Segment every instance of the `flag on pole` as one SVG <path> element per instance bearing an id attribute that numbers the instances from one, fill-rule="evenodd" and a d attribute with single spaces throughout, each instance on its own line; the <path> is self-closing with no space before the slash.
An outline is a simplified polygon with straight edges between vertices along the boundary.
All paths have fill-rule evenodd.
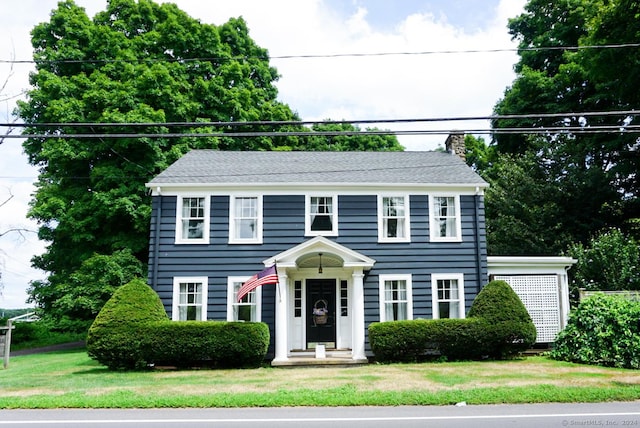
<path id="1" fill-rule="evenodd" d="M 274 284 L 278 283 L 278 278 L 275 264 L 271 266 L 266 268 L 260 272 L 254 275 L 242 285 L 238 292 L 237 297 L 237 302 L 241 301 L 244 296 L 253 290 L 260 286 L 267 284 Z"/>

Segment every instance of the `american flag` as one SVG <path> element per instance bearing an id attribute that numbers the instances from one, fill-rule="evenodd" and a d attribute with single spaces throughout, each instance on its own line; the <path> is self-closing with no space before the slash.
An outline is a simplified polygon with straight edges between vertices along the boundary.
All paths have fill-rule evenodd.
<path id="1" fill-rule="evenodd" d="M 260 286 L 267 284 L 275 284 L 278 282 L 278 278 L 275 264 L 271 266 L 266 268 L 260 272 L 254 275 L 242 285 L 238 292 L 237 297 L 237 302 L 241 301 L 244 296 L 253 290 Z"/>

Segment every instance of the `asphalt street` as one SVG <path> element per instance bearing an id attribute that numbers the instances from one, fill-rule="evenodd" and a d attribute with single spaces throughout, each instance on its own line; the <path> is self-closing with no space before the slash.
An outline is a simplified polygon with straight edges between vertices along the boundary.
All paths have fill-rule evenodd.
<path id="1" fill-rule="evenodd" d="M 29 410 L 0 410 L 0 427 L 105 427 L 116 426 L 120 428 L 171 427 L 237 427 L 241 428 L 272 427 L 336 428 L 341 427 L 357 428 L 388 427 L 471 427 L 476 428 L 533 427 L 640 427 L 640 401 L 619 403 L 506 405 L 482 406 L 467 406 L 461 404 L 454 406 L 355 407 L 267 408 L 217 409 L 87 409 Z"/>

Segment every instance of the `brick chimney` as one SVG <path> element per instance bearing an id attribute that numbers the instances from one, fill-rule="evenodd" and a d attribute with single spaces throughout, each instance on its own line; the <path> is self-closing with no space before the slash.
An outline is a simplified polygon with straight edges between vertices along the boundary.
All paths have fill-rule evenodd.
<path id="1" fill-rule="evenodd" d="M 464 161 L 466 161 L 466 156 L 465 151 L 466 149 L 464 141 L 465 137 L 464 133 L 457 132 L 450 133 L 445 142 L 445 147 L 448 152 L 456 155 L 460 157 Z"/>

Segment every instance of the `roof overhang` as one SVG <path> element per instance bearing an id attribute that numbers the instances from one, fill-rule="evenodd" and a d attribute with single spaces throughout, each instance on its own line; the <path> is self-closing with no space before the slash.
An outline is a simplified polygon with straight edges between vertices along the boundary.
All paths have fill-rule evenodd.
<path id="1" fill-rule="evenodd" d="M 525 256 L 487 256 L 487 262 L 488 272 L 490 275 L 523 274 L 563 274 L 575 264 L 577 260 L 570 257 L 557 256 L 547 257 Z"/>
<path id="2" fill-rule="evenodd" d="M 183 194 L 189 192 L 207 192 L 213 194 L 227 194 L 235 192 L 256 192 L 264 194 L 282 194 L 286 192 L 290 194 L 302 194 L 315 191 L 330 191 L 334 193 L 339 192 L 343 194 L 368 192 L 391 191 L 403 191 L 415 193 L 425 193 L 441 191 L 446 192 L 453 192 L 461 194 L 482 194 L 485 188 L 489 187 L 489 183 L 330 183 L 308 183 L 304 182 L 296 183 L 265 182 L 261 183 L 169 183 L 151 182 L 145 184 L 154 196 Z"/>

